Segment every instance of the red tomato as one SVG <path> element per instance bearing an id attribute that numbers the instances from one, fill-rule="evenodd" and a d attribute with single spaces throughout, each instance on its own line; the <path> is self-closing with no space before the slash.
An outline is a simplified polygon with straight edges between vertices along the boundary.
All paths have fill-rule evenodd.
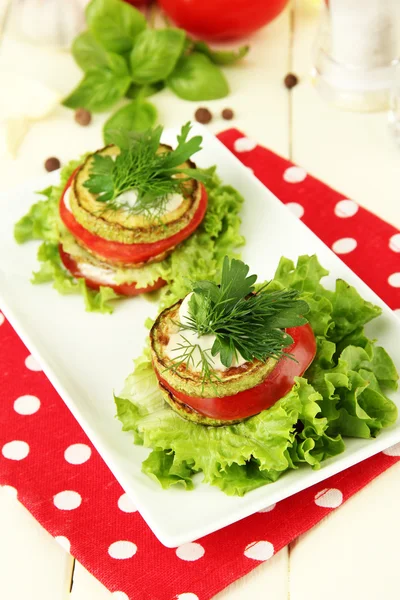
<path id="1" fill-rule="evenodd" d="M 81 224 L 77 222 L 74 216 L 66 207 L 64 201 L 64 197 L 65 193 L 71 184 L 75 173 L 73 173 L 67 183 L 60 201 L 60 215 L 64 224 L 73 235 L 87 248 L 103 258 L 110 263 L 141 263 L 159 255 L 179 244 L 187 238 L 195 231 L 202 221 L 206 212 L 208 199 L 206 189 L 202 185 L 202 194 L 199 206 L 190 223 L 183 229 L 176 234 L 168 238 L 151 243 L 128 244 L 107 240 L 96 235 L 84 228 Z"/>
<path id="2" fill-rule="evenodd" d="M 290 391 L 294 384 L 294 377 L 303 375 L 315 357 L 316 349 L 316 341 L 311 326 L 307 324 L 302 326 L 286 329 L 287 333 L 294 339 L 293 344 L 286 349 L 295 357 L 296 361 L 286 358 L 281 359 L 266 379 L 260 384 L 248 390 L 240 392 L 235 395 L 216 398 L 191 397 L 171 388 L 167 382 L 157 373 L 159 381 L 180 400 L 201 414 L 210 418 L 228 421 L 247 418 L 268 408 Z"/>
<path id="3" fill-rule="evenodd" d="M 210 40 L 223 40 L 239 38 L 246 36 L 273 20 L 284 8 L 289 0 L 159 0 L 159 3 L 169 17 L 178 25 L 196 36 Z"/>
<path id="4" fill-rule="evenodd" d="M 106 284 L 102 284 L 102 283 L 86 277 L 80 272 L 79 266 L 69 254 L 64 251 L 61 245 L 59 245 L 59 249 L 60 257 L 65 268 L 76 278 L 84 278 L 88 287 L 94 290 L 98 290 L 100 286 L 105 285 L 112 288 L 116 293 L 127 296 L 135 296 L 144 293 L 154 291 L 166 285 L 166 282 L 161 278 L 156 281 L 152 286 L 148 286 L 144 288 L 137 288 L 135 283 L 114 285 Z"/>

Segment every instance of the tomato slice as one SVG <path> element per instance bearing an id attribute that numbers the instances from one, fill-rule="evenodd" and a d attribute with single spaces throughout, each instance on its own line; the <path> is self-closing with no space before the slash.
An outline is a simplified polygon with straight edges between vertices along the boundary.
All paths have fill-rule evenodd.
<path id="1" fill-rule="evenodd" d="M 61 219 L 70 232 L 87 248 L 111 263 L 124 263 L 128 264 L 145 262 L 152 258 L 157 256 L 174 247 L 180 243 L 188 237 L 195 231 L 202 221 L 206 212 L 208 199 L 205 187 L 201 185 L 202 194 L 198 208 L 189 224 L 179 232 L 168 238 L 151 243 L 128 244 L 107 240 L 90 232 L 81 225 L 67 208 L 64 201 L 64 197 L 66 192 L 71 185 L 77 171 L 76 169 L 69 179 L 62 194 L 59 207 Z"/>
<path id="2" fill-rule="evenodd" d="M 287 333 L 294 339 L 293 344 L 287 349 L 297 361 L 286 358 L 281 358 L 273 370 L 263 382 L 252 388 L 230 396 L 210 398 L 191 397 L 175 390 L 157 373 L 158 379 L 176 398 L 204 416 L 214 419 L 230 421 L 250 417 L 270 407 L 290 391 L 294 384 L 294 377 L 303 375 L 315 357 L 316 349 L 316 342 L 311 326 L 307 324 L 302 326 L 286 329 Z"/>
<path id="3" fill-rule="evenodd" d="M 76 278 L 84 278 L 87 286 L 91 289 L 98 290 L 102 286 L 106 286 L 112 288 L 116 293 L 127 296 L 135 296 L 144 293 L 154 291 L 166 285 L 166 281 L 160 278 L 152 285 L 144 288 L 138 288 L 135 283 L 129 283 L 115 285 L 102 283 L 93 279 L 87 277 L 82 274 L 77 263 L 69 254 L 65 252 L 60 243 L 59 248 L 60 257 L 65 268 Z"/>

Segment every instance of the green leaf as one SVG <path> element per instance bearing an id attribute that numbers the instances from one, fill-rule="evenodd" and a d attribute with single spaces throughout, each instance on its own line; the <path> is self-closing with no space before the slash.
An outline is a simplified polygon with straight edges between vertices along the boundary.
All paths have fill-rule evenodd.
<path id="1" fill-rule="evenodd" d="M 325 294 L 331 302 L 333 307 L 332 316 L 335 325 L 329 334 L 330 339 L 336 342 L 340 341 L 343 337 L 347 336 L 365 324 L 381 314 L 381 308 L 363 299 L 359 294 L 356 289 L 339 278 L 336 283 L 336 288 L 335 292 L 331 292 L 325 291 Z"/>
<path id="2" fill-rule="evenodd" d="M 195 472 L 188 465 L 186 461 L 176 461 L 173 453 L 163 450 L 153 450 L 142 464 L 142 471 L 154 480 L 160 484 L 163 489 L 168 489 L 171 485 L 182 484 L 185 488 L 189 490 L 193 489 L 192 477 Z"/>
<path id="3" fill-rule="evenodd" d="M 203 54 L 195 52 L 189 55 L 181 57 L 175 69 L 167 79 L 167 86 L 178 96 L 186 100 L 195 101 L 201 101 L 217 99 L 225 97 L 229 94 L 229 86 L 223 74 L 219 68 L 211 62 L 209 58 Z"/>
<path id="4" fill-rule="evenodd" d="M 162 90 L 165 86 L 164 82 L 155 82 L 157 83 L 140 85 L 138 84 L 132 83 L 127 92 L 126 97 L 130 99 L 141 99 L 149 97 L 157 93 Z"/>
<path id="5" fill-rule="evenodd" d="M 105 202 L 113 198 L 115 189 L 114 188 L 113 174 L 114 162 L 111 156 L 103 156 L 95 153 L 92 158 L 91 175 L 83 184 L 90 192 L 97 195 L 97 201 Z"/>
<path id="6" fill-rule="evenodd" d="M 141 132 L 149 129 L 153 127 L 157 119 L 157 111 L 153 104 L 139 99 L 131 102 L 112 115 L 106 122 L 103 129 L 104 140 L 106 144 L 114 143 L 115 139 L 113 135 L 116 130 L 137 131 Z"/>
<path id="7" fill-rule="evenodd" d="M 113 69 L 106 68 L 98 69 L 93 69 L 87 72 L 77 88 L 63 101 L 63 105 L 74 109 L 82 107 L 93 112 L 102 112 L 108 110 L 119 100 L 124 96 L 131 82 L 124 59 L 117 57 L 120 59 Z"/>
<path id="8" fill-rule="evenodd" d="M 249 45 L 242 46 L 236 50 L 229 51 L 221 50 L 214 50 L 210 48 L 208 44 L 203 41 L 193 41 L 193 49 L 197 52 L 199 52 L 205 55 L 214 63 L 221 66 L 226 66 L 231 65 L 237 62 L 243 58 L 248 54 L 250 47 Z"/>
<path id="9" fill-rule="evenodd" d="M 299 257 L 296 267 L 292 261 L 284 257 L 281 258 L 274 277 L 274 281 L 279 281 L 285 287 L 289 287 L 297 290 L 301 292 L 310 292 L 314 295 L 320 288 L 319 284 L 321 279 L 330 273 L 320 265 L 316 255 L 310 256 L 304 255 Z"/>
<path id="10" fill-rule="evenodd" d="M 199 151 L 201 150 L 202 136 L 194 136 L 188 139 L 188 137 L 191 127 L 190 121 L 182 126 L 181 130 L 177 137 L 178 144 L 175 149 L 165 155 L 164 160 L 164 169 L 172 169 L 181 165 Z"/>
<path id="11" fill-rule="evenodd" d="M 327 420 L 319 416 L 319 395 L 303 378 L 297 381 L 292 391 L 269 409 L 236 425 L 223 427 L 205 427 L 182 419 L 164 403 L 150 360 L 143 358 L 135 369 L 134 375 L 129 377 L 120 398 L 116 399 L 119 417 L 125 430 L 131 430 L 144 445 L 156 450 L 147 461 L 143 470 L 164 486 L 171 485 L 171 467 L 178 481 L 185 481 L 200 469 L 204 475 L 204 481 L 221 488 L 225 493 L 241 495 L 254 488 L 276 480 L 281 473 L 305 461 L 319 467 L 319 457 L 337 454 L 344 446 L 327 439 L 318 445 L 318 437 L 324 436 Z M 288 452 L 295 440 L 294 426 L 301 419 L 304 423 L 303 435 L 299 440 L 302 447 L 291 460 Z M 134 405 L 130 411 L 124 403 L 130 402 Z M 140 383 L 140 387 L 135 387 L 133 378 Z"/>
<path id="12" fill-rule="evenodd" d="M 130 62 L 133 82 L 140 84 L 147 84 L 156 82 L 166 79 L 173 70 L 179 58 L 183 51 L 186 33 L 180 29 L 166 29 L 162 30 L 148 29 L 139 34 L 135 42 L 130 58 Z"/>
<path id="13" fill-rule="evenodd" d="M 121 0 L 91 0 L 86 9 L 86 17 L 89 30 L 100 44 L 107 50 L 121 54 L 128 52 L 132 49 L 135 37 L 146 27 L 146 21 L 144 15 L 138 10 L 131 5 Z"/>
<path id="14" fill-rule="evenodd" d="M 235 305 L 239 299 L 244 298 L 254 291 L 254 285 L 257 279 L 257 275 L 252 275 L 248 276 L 249 266 L 239 260 L 235 259 L 229 260 L 229 258 L 225 257 L 222 268 L 221 283 L 221 291 L 225 300 L 229 299 L 229 302 L 225 302 L 225 310 L 229 311 L 231 307 Z"/>
<path id="15" fill-rule="evenodd" d="M 73 57 L 82 70 L 86 72 L 98 68 L 98 69 L 107 68 L 118 71 L 121 70 L 122 60 L 125 64 L 124 58 L 115 53 L 109 52 L 94 38 L 94 36 L 88 31 L 82 33 L 75 38 L 71 48 Z"/>

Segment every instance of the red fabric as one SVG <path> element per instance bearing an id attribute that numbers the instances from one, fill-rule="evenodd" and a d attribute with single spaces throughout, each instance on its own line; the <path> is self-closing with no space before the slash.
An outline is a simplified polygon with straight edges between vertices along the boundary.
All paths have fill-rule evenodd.
<path id="1" fill-rule="evenodd" d="M 0 328 L 1 399 L 0 426 L 0 482 L 17 490 L 19 499 L 43 526 L 64 545 L 70 544 L 72 554 L 96 577 L 115 594 L 115 600 L 206 600 L 251 570 L 312 526 L 375 477 L 400 459 L 400 445 L 380 454 L 280 503 L 267 512 L 261 512 L 178 550 L 163 548 L 125 497 L 121 488 L 42 372 L 38 370 L 28 351 L 5 320 Z M 342 238 L 356 239 L 357 247 L 341 257 L 394 309 L 400 309 L 400 238 L 395 229 L 368 212 L 348 202 L 340 212 L 341 217 L 335 216 L 335 208 L 343 196 L 299 170 L 286 171 L 292 166 L 289 162 L 260 147 L 245 151 L 252 146 L 236 129 L 221 133 L 220 138 L 230 150 L 238 149 L 237 156 L 285 203 L 296 203 L 296 213 L 304 212 L 303 221 L 330 246 Z M 303 179 L 298 184 L 285 181 Z"/>

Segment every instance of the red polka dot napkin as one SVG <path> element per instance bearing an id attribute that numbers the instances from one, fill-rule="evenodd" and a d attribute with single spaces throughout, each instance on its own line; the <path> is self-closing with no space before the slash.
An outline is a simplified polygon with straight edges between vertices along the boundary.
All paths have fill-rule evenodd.
<path id="1" fill-rule="evenodd" d="M 18 498 L 47 530 L 113 593 L 114 600 L 206 600 L 257 566 L 312 526 L 400 458 L 400 444 L 336 476 L 222 530 L 176 549 L 167 549 L 158 542 L 36 363 L 10 326 L 0 314 L 0 393 L 1 397 L 0 430 L 0 483 Z M 256 144 L 234 129 L 219 135 L 222 142 L 231 150 L 300 218 L 393 308 L 400 312 L 400 233 L 391 226 L 310 176 L 303 170 Z"/>

